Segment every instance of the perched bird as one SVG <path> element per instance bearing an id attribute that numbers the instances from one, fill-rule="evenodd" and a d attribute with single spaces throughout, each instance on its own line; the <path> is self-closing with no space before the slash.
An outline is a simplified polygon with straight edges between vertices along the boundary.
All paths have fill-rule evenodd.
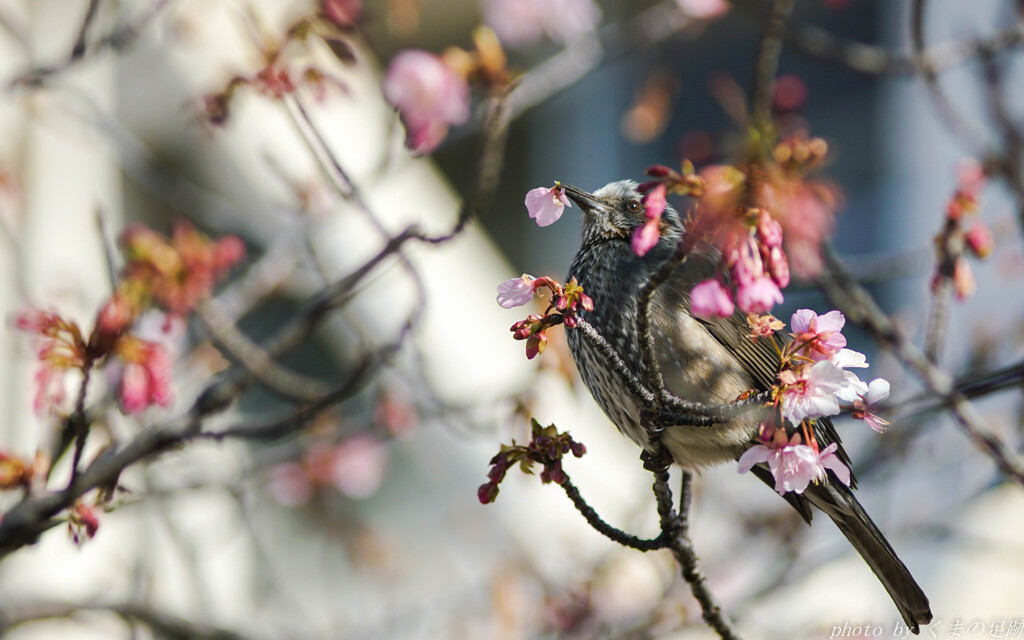
<path id="1" fill-rule="evenodd" d="M 649 318 L 657 358 L 667 391 L 685 400 L 718 405 L 730 403 L 746 390 L 768 390 L 776 381 L 780 363 L 779 351 L 767 339 L 749 340 L 747 321 L 737 312 L 731 317 L 705 321 L 690 314 L 690 291 L 695 284 L 714 275 L 718 255 L 711 246 L 698 245 L 653 296 Z M 663 214 L 660 239 L 655 247 L 641 257 L 634 254 L 629 243 L 634 230 L 645 222 L 644 207 L 635 181 L 613 182 L 591 194 L 564 184 L 565 193 L 583 212 L 581 247 L 573 259 L 566 279 L 575 277 L 594 301 L 594 310 L 580 313 L 606 340 L 639 380 L 645 380 L 641 345 L 636 324 L 640 290 L 661 264 L 670 258 L 685 230 L 677 212 L 668 206 Z M 788 492 L 784 496 L 809 524 L 812 504 L 831 518 L 884 585 L 907 624 L 915 633 L 932 618 L 927 597 L 848 487 L 828 471 L 826 481 L 810 484 L 802 494 Z M 678 425 L 665 429 L 661 441 L 676 463 L 685 469 L 696 469 L 738 459 L 745 451 L 759 443 L 758 424 L 763 417 L 750 413 L 710 428 Z M 583 381 L 607 416 L 627 435 L 644 448 L 651 448 L 639 415 L 639 403 L 599 351 L 577 331 L 568 331 L 569 347 Z M 837 456 L 849 465 L 849 460 L 829 419 L 818 419 L 814 435 L 821 448 L 837 443 Z M 752 471 L 770 486 L 774 483 L 769 468 L 762 463 Z M 779 345 L 789 339 L 775 334 Z"/>

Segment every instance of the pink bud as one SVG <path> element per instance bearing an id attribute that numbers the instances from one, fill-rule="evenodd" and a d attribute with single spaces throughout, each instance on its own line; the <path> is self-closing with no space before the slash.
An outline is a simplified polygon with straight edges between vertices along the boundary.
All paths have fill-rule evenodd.
<path id="1" fill-rule="evenodd" d="M 645 224 L 634 229 L 632 237 L 631 245 L 633 253 L 638 256 L 643 256 L 652 248 L 657 245 L 660 235 L 658 219 L 649 219 Z"/>
<path id="2" fill-rule="evenodd" d="M 134 311 L 131 304 L 122 296 L 115 293 L 104 305 L 99 312 L 96 322 L 96 328 L 106 334 L 112 336 L 116 335 L 128 327 L 134 319 Z"/>
<path id="3" fill-rule="evenodd" d="M 663 178 L 672 174 L 673 170 L 663 165 L 654 165 L 645 169 L 645 173 L 650 176 L 656 178 Z"/>
<path id="4" fill-rule="evenodd" d="M 768 313 L 775 304 L 783 303 L 783 295 L 773 280 L 767 277 L 762 277 L 749 283 L 740 285 L 737 290 L 737 304 L 744 313 Z"/>
<path id="5" fill-rule="evenodd" d="M 526 349 L 528 359 L 532 359 L 539 354 L 543 353 L 546 347 L 547 337 L 544 332 L 532 333 L 527 340 Z"/>
<path id="6" fill-rule="evenodd" d="M 977 288 L 977 285 L 970 264 L 966 258 L 962 256 L 956 260 L 954 269 L 953 280 L 955 293 L 958 300 L 962 301 L 974 294 Z"/>
<path id="7" fill-rule="evenodd" d="M 676 0 L 680 8 L 689 16 L 696 19 L 708 20 L 720 17 L 729 11 L 730 7 L 729 3 L 724 0 Z"/>
<path id="8" fill-rule="evenodd" d="M 664 184 L 659 184 L 652 189 L 644 198 L 645 214 L 649 221 L 654 221 L 659 220 L 666 206 L 666 188 Z"/>
<path id="9" fill-rule="evenodd" d="M 762 242 L 768 247 L 778 247 L 782 245 L 783 237 L 783 230 L 781 224 L 773 218 L 769 212 L 765 209 L 761 209 L 758 220 L 758 233 Z"/>
<path id="10" fill-rule="evenodd" d="M 730 317 L 734 311 L 734 305 L 728 293 L 718 280 L 710 279 L 696 285 L 691 292 L 691 311 L 698 318 L 709 320 L 714 317 Z"/>
<path id="11" fill-rule="evenodd" d="M 994 247 L 994 242 L 992 234 L 989 228 L 983 222 L 977 221 L 965 237 L 966 245 L 972 253 L 979 258 L 985 258 L 991 253 Z"/>
<path id="12" fill-rule="evenodd" d="M 742 285 L 750 283 L 761 278 L 764 274 L 764 266 L 759 251 L 751 238 L 747 238 L 732 255 L 733 262 L 731 271 L 735 281 Z"/>
<path id="13" fill-rule="evenodd" d="M 966 196 L 976 198 L 985 184 L 986 178 L 983 165 L 975 158 L 969 157 L 961 160 L 957 168 L 958 189 Z"/>
<path id="14" fill-rule="evenodd" d="M 361 0 L 322 0 L 321 5 L 321 9 L 325 17 L 340 27 L 345 28 L 352 26 L 360 17 L 362 10 L 362 5 Z"/>
<path id="15" fill-rule="evenodd" d="M 488 504 L 494 502 L 498 494 L 499 489 L 498 488 L 497 483 L 489 482 L 479 486 L 477 496 L 481 504 Z"/>
<path id="16" fill-rule="evenodd" d="M 790 279 L 790 273 L 788 260 L 784 252 L 781 247 L 775 246 L 770 249 L 768 260 L 769 270 L 774 280 L 778 285 L 780 289 L 788 286 Z"/>
<path id="17" fill-rule="evenodd" d="M 236 236 L 226 236 L 217 241 L 214 260 L 218 271 L 222 271 L 226 270 L 238 262 L 245 256 L 246 250 L 244 242 Z"/>
<path id="18" fill-rule="evenodd" d="M 149 405 L 150 387 L 149 378 L 144 368 L 138 364 L 130 363 L 125 365 L 121 383 L 121 401 L 125 413 L 130 415 L 140 413 Z"/>

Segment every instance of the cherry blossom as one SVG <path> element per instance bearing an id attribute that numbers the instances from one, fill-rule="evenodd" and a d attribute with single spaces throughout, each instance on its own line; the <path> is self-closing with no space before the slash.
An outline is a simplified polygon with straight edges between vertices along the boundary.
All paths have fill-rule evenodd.
<path id="1" fill-rule="evenodd" d="M 803 493 L 811 482 L 824 481 L 827 477 L 826 469 L 831 469 L 839 480 L 848 486 L 850 482 L 850 471 L 835 454 L 838 446 L 835 442 L 819 452 L 813 446 L 802 444 L 802 435 L 798 432 L 788 438 L 784 429 L 779 428 L 769 431 L 762 424 L 762 443 L 749 448 L 740 458 L 738 464 L 738 473 L 745 473 L 758 463 L 767 463 L 775 481 L 775 490 L 781 495 L 788 492 Z"/>
<path id="2" fill-rule="evenodd" d="M 534 286 L 535 278 L 527 274 L 523 274 L 520 278 L 516 278 L 505 281 L 497 286 L 498 293 L 497 300 L 498 304 L 504 308 L 509 309 L 529 303 L 533 298 L 535 291 Z"/>
<path id="3" fill-rule="evenodd" d="M 994 239 L 991 231 L 982 221 L 977 221 L 965 235 L 965 241 L 968 248 L 972 254 L 979 258 L 984 258 L 991 254 L 994 247 Z"/>
<path id="4" fill-rule="evenodd" d="M 734 311 L 734 306 L 728 292 L 717 279 L 710 279 L 697 284 L 691 291 L 691 311 L 696 317 L 706 320 L 716 317 L 730 317 Z"/>
<path id="5" fill-rule="evenodd" d="M 747 314 L 747 322 L 751 329 L 751 333 L 746 336 L 752 339 L 769 336 L 782 328 L 786 325 L 771 315 Z"/>
<path id="6" fill-rule="evenodd" d="M 173 400 L 173 392 L 171 386 L 173 371 L 173 363 L 166 349 L 160 344 L 143 340 L 133 336 L 126 336 L 119 340 L 116 347 L 116 353 L 124 364 L 120 385 L 120 397 L 123 410 L 128 414 L 136 414 L 153 405 L 168 407 Z"/>
<path id="7" fill-rule="evenodd" d="M 510 47 L 520 48 L 537 43 L 545 35 L 555 42 L 566 44 L 594 30 L 601 21 L 601 9 L 591 0 L 486 0 L 484 4 L 484 23 L 496 33 L 501 42 Z"/>
<path id="8" fill-rule="evenodd" d="M 74 369 L 83 369 L 89 359 L 88 347 L 80 329 L 75 322 L 63 319 L 57 312 L 28 308 L 18 313 L 14 319 L 14 324 L 19 330 L 34 334 L 34 341 L 38 366 L 35 376 L 36 389 L 33 401 L 33 408 L 37 414 L 47 413 L 57 408 L 65 400 L 64 372 Z"/>
<path id="9" fill-rule="evenodd" d="M 800 353 L 815 361 L 831 359 L 833 355 L 846 346 L 847 341 L 841 332 L 845 324 L 845 318 L 841 312 L 837 310 L 832 311 L 820 316 L 810 309 L 799 309 L 792 315 L 790 325 L 793 331 L 792 335 L 794 339 L 800 346 Z"/>
<path id="10" fill-rule="evenodd" d="M 359 18 L 362 12 L 362 4 L 361 0 L 321 0 L 321 10 L 326 18 L 340 27 L 345 28 L 351 27 Z"/>
<path id="11" fill-rule="evenodd" d="M 406 144 L 414 153 L 421 154 L 434 150 L 447 134 L 450 125 L 464 123 L 469 117 L 469 88 L 465 79 L 454 71 L 437 55 L 421 50 L 407 50 L 398 54 L 390 64 L 384 83 L 384 93 L 387 100 L 398 109 L 408 134 Z"/>
<path id="12" fill-rule="evenodd" d="M 779 379 L 783 386 L 780 398 L 783 417 L 797 424 L 804 419 L 838 414 L 840 410 L 838 399 L 852 399 L 867 391 L 867 386 L 853 374 L 837 366 L 830 361 L 819 361 L 810 366 L 801 367 L 798 372 L 786 370 L 779 374 Z"/>
<path id="13" fill-rule="evenodd" d="M 869 366 L 866 360 L 866 356 L 862 353 L 849 349 L 843 348 L 836 352 L 830 359 L 833 364 L 841 369 L 854 368 L 866 368 Z"/>
<path id="14" fill-rule="evenodd" d="M 765 313 L 771 310 L 774 305 L 783 303 L 783 296 L 777 284 L 769 277 L 763 276 L 747 284 L 742 284 L 738 287 L 736 300 L 739 307 L 744 313 Z"/>
<path id="15" fill-rule="evenodd" d="M 838 448 L 838 443 L 832 443 L 818 453 L 819 464 L 824 468 L 831 469 L 838 479 L 846 486 L 850 486 L 851 476 L 849 468 L 839 459 L 835 452 Z M 821 476 L 824 477 L 824 472 Z"/>
<path id="16" fill-rule="evenodd" d="M 642 225 L 635 228 L 631 240 L 631 249 L 635 255 L 642 257 L 658 243 L 660 236 L 660 232 L 658 220 L 649 220 Z"/>
<path id="17" fill-rule="evenodd" d="M 525 202 L 530 218 L 535 220 L 539 226 L 544 227 L 551 225 L 561 217 L 566 206 L 572 206 L 563 189 L 557 185 L 551 188 L 539 187 L 531 190 L 526 194 Z"/>
<path id="18" fill-rule="evenodd" d="M 880 404 L 890 396 L 890 383 L 884 379 L 878 378 L 869 382 L 867 392 L 854 401 L 854 409 L 851 413 L 851 417 L 863 420 L 875 431 L 881 433 L 887 430 L 890 423 L 879 416 L 876 412 Z"/>
<path id="19" fill-rule="evenodd" d="M 695 19 L 708 20 L 718 18 L 726 14 L 730 9 L 729 3 L 724 0 L 676 0 L 677 4 L 686 14 Z"/>
<path id="20" fill-rule="evenodd" d="M 962 301 L 967 299 L 975 293 L 977 289 L 977 285 L 970 262 L 963 256 L 959 256 L 954 266 L 953 281 L 955 294 L 958 300 Z"/>
<path id="21" fill-rule="evenodd" d="M 376 493 L 384 481 L 389 459 L 389 453 L 385 444 L 369 434 L 358 434 L 344 441 L 334 448 L 331 469 L 331 484 L 342 494 L 354 499 L 365 499 Z"/>
<path id="22" fill-rule="evenodd" d="M 635 229 L 632 236 L 631 247 L 634 254 L 638 256 L 643 256 L 658 243 L 660 235 L 660 220 L 666 206 L 666 187 L 664 183 L 659 183 L 644 197 L 644 201 L 646 222 Z"/>

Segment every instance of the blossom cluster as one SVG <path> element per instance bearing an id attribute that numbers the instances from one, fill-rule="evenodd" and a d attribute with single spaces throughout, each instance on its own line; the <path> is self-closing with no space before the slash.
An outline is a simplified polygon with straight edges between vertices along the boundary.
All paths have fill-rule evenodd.
<path id="1" fill-rule="evenodd" d="M 581 443 L 577 442 L 566 432 L 559 432 L 553 424 L 543 428 L 538 421 L 532 420 L 532 439 L 527 445 L 517 445 L 513 439 L 512 445 L 502 445 L 500 452 L 493 457 L 489 463 L 491 468 L 488 474 L 489 481 L 478 488 L 478 498 L 482 504 L 493 503 L 499 493 L 499 487 L 509 468 L 517 464 L 524 473 L 532 474 L 534 463 L 543 465 L 540 477 L 543 483 L 554 482 L 561 485 L 568 479 L 562 467 L 562 458 L 570 452 L 578 459 L 586 453 L 586 447 Z"/>
<path id="2" fill-rule="evenodd" d="M 297 462 L 286 462 L 273 467 L 268 484 L 271 495 L 282 505 L 290 507 L 300 507 L 308 503 L 315 494 L 328 490 L 337 492 L 352 499 L 365 499 L 376 493 L 383 483 L 390 459 L 389 451 L 385 443 L 373 435 L 361 433 L 337 443 L 318 443 L 308 448 Z"/>
<path id="3" fill-rule="evenodd" d="M 934 292 L 945 282 L 952 282 L 957 299 L 963 300 L 971 296 L 976 290 L 976 283 L 970 263 L 967 258 L 968 254 L 979 259 L 984 259 L 993 251 L 994 243 L 992 231 L 979 219 L 975 219 L 970 228 L 966 228 L 968 219 L 976 216 L 980 205 L 980 194 L 986 182 L 984 169 L 976 159 L 965 159 L 958 168 L 958 186 L 947 205 L 943 230 L 936 236 L 937 267 L 932 279 L 931 285 Z"/>
<path id="4" fill-rule="evenodd" d="M 491 92 L 504 92 L 509 87 L 510 75 L 506 67 L 506 57 L 495 33 L 483 26 L 473 33 L 474 51 L 468 51 L 452 46 L 439 55 L 421 50 L 405 50 L 398 53 L 388 67 L 383 86 L 384 96 L 397 110 L 406 130 L 406 146 L 417 155 L 432 152 L 446 137 L 451 126 L 465 123 L 469 116 L 471 84 Z"/>
<path id="5" fill-rule="evenodd" d="M 814 435 L 814 420 L 850 409 L 852 417 L 863 420 L 876 431 L 883 431 L 889 424 L 877 414 L 877 407 L 889 396 L 889 382 L 879 378 L 866 385 L 851 369 L 868 367 L 865 356 L 846 347 L 847 341 L 841 332 L 846 320 L 838 310 L 821 315 L 807 309 L 799 309 L 791 317 L 792 340 L 782 348 L 780 372 L 772 392 L 773 417 L 760 424 L 760 443 L 744 453 L 739 462 L 739 472 L 744 473 L 759 463 L 767 463 L 776 483 L 775 488 L 781 494 L 791 491 L 801 494 L 811 482 L 824 480 L 829 468 L 842 483 L 850 484 L 850 471 L 835 454 L 837 446 L 834 442 L 821 449 Z M 755 340 L 770 336 L 779 324 L 774 318 L 753 316 L 748 317 Z M 792 430 L 786 428 L 787 420 Z"/>
<path id="6" fill-rule="evenodd" d="M 693 165 L 688 161 L 684 161 L 681 173 L 662 165 L 656 165 L 647 169 L 647 174 L 656 180 L 641 184 L 638 188 L 644 195 L 643 201 L 645 222 L 634 230 L 631 240 L 631 249 L 635 255 L 642 256 L 652 249 L 660 239 L 661 219 L 667 205 L 667 195 L 672 194 L 697 197 L 704 191 L 704 182 L 700 177 L 695 175 Z"/>
<path id="7" fill-rule="evenodd" d="M 99 310 L 88 339 L 76 322 L 64 318 L 57 311 L 28 308 L 15 316 L 15 327 L 33 335 L 39 367 L 36 374 L 35 410 L 40 413 L 57 409 L 65 399 L 64 374 L 75 369 L 84 374 L 95 366 L 116 362 L 120 405 L 126 413 L 135 414 L 152 405 L 168 406 L 172 399 L 172 359 L 165 346 L 158 341 L 145 340 L 129 331 L 142 313 L 154 307 L 167 313 L 166 329 L 170 327 L 171 319 L 185 317 L 203 299 L 211 295 L 215 282 L 244 255 L 244 244 L 232 235 L 215 242 L 201 234 L 188 222 L 175 223 L 170 239 L 142 226 L 129 227 L 120 238 L 126 261 L 116 289 Z"/>
<path id="8" fill-rule="evenodd" d="M 565 286 L 549 277 L 536 278 L 524 273 L 520 278 L 511 279 L 498 285 L 497 301 L 503 308 L 511 308 L 529 303 L 541 289 L 546 288 L 551 291 L 551 301 L 543 314 L 531 314 L 524 320 L 516 322 L 510 329 L 515 340 L 526 340 L 526 355 L 530 360 L 545 350 L 547 342 L 546 329 L 563 323 L 570 328 L 576 328 L 578 321 L 578 313 L 582 310 L 593 311 L 593 301 L 573 277 Z"/>

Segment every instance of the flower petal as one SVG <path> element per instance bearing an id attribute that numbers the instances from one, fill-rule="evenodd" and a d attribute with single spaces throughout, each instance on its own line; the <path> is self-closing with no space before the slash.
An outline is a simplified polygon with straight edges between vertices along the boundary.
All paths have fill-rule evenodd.
<path id="1" fill-rule="evenodd" d="M 747 472 L 755 465 L 759 463 L 766 462 L 773 451 L 766 445 L 760 444 L 754 446 L 749 449 L 739 458 L 737 471 L 741 474 Z"/>

